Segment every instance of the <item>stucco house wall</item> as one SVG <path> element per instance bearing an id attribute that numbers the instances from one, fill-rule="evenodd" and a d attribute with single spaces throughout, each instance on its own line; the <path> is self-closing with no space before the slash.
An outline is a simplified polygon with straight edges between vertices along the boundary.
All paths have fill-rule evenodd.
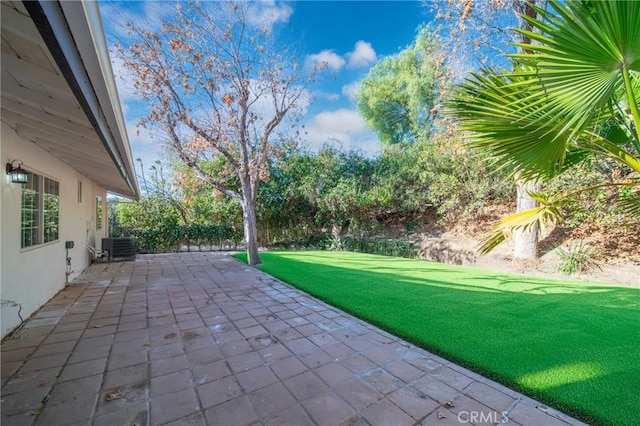
<path id="1" fill-rule="evenodd" d="M 105 205 L 106 190 L 30 141 L 22 138 L 10 127 L 2 122 L 1 137 L 1 157 L 3 165 L 15 159 L 23 161 L 25 170 L 56 180 L 60 184 L 59 195 L 59 237 L 57 241 L 21 249 L 21 204 L 22 184 L 11 183 L 9 175 L 3 175 L 0 200 L 2 206 L 0 219 L 1 245 L 0 299 L 2 303 L 0 331 L 2 337 L 21 323 L 18 310 L 24 320 L 65 286 L 67 271 L 65 241 L 74 241 L 74 248 L 69 250 L 72 272 L 68 280 L 73 279 L 90 264 L 90 255 L 86 246 L 88 242 L 95 246 L 106 235 L 107 229 Z M 96 196 L 101 197 L 103 206 L 103 223 L 101 229 L 96 229 Z M 82 202 L 78 202 L 78 181 L 82 181 Z"/>
<path id="2" fill-rule="evenodd" d="M 4 338 L 88 266 L 91 259 L 87 244 L 100 248 L 102 238 L 108 234 L 106 205 L 107 191 L 134 199 L 140 197 L 132 158 L 98 7 L 96 1 L 73 2 L 54 0 L 39 0 L 33 1 L 5 0 L 0 2 L 2 42 L 2 72 L 0 158 L 3 167 L 14 160 L 20 160 L 24 170 L 43 177 L 42 185 L 51 184 L 47 195 L 41 190 L 40 203 L 55 199 L 56 185 L 45 178 L 58 182 L 58 239 L 22 248 L 22 222 L 23 184 L 11 183 L 11 177 L 3 172 L 0 184 L 0 337 Z M 52 239 L 54 226 L 41 224 L 24 229 L 25 241 L 35 229 Z M 96 226 L 96 197 L 101 199 L 102 226 Z M 67 280 L 66 241 L 72 241 L 74 246 L 68 252 L 71 262 L 69 275 Z M 25 209 L 42 216 L 44 223 L 44 208 Z M 79 182 L 82 182 L 82 201 L 78 195 Z"/>

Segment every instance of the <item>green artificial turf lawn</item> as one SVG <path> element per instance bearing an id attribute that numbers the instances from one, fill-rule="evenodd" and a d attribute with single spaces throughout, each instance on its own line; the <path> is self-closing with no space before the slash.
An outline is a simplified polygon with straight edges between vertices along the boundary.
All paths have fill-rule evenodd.
<path id="1" fill-rule="evenodd" d="M 542 279 L 422 261 L 355 253 L 318 251 L 277 251 L 261 253 L 262 264 L 259 269 L 350 313 L 418 345 L 507 385 L 588 422 L 599 424 L 640 424 L 640 293 L 638 289 Z M 246 256 L 236 256 L 246 261 Z"/>

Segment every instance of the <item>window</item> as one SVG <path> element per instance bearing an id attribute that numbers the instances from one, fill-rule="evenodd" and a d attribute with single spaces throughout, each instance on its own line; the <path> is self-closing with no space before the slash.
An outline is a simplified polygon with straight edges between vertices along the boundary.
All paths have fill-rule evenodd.
<path id="1" fill-rule="evenodd" d="M 77 201 L 78 203 L 82 203 L 83 201 L 83 182 L 80 180 L 78 180 L 77 197 Z"/>
<path id="2" fill-rule="evenodd" d="M 96 229 L 102 229 L 103 213 L 102 197 L 98 196 L 96 198 Z"/>
<path id="3" fill-rule="evenodd" d="M 44 178 L 44 196 L 43 211 L 44 243 L 58 240 L 59 232 L 59 183 L 51 179 Z"/>
<path id="4" fill-rule="evenodd" d="M 21 247 L 24 248 L 40 244 L 58 240 L 59 236 L 59 182 L 33 173 L 28 173 L 28 183 L 23 185 L 22 194 L 21 233 Z"/>
<path id="5" fill-rule="evenodd" d="M 41 217 L 41 204 L 40 176 L 28 172 L 28 183 L 23 185 L 22 194 L 22 214 L 21 237 L 21 247 L 23 248 L 35 245 L 40 244 L 42 240 L 40 230 L 42 218 Z"/>

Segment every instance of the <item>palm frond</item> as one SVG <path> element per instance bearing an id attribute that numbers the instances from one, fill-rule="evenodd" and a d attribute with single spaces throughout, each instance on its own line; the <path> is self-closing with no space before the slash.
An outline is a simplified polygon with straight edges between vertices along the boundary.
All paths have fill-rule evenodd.
<path id="1" fill-rule="evenodd" d="M 635 220 L 640 222 L 640 172 L 633 172 L 626 177 L 625 180 L 629 187 L 619 192 L 617 204 L 624 212 L 627 215 Z"/>
<path id="2" fill-rule="evenodd" d="M 553 203 L 543 204 L 543 205 L 507 216 L 503 217 L 495 223 L 493 229 L 484 240 L 479 248 L 479 252 L 484 255 L 488 253 L 504 241 L 516 230 L 529 230 L 536 225 L 540 226 L 561 220 L 562 216 L 557 206 Z"/>
<path id="3" fill-rule="evenodd" d="M 480 73 L 473 73 L 465 82 L 454 89 L 452 96 L 447 105 L 451 114 L 459 119 L 462 130 L 469 132 L 467 138 L 473 145 L 486 151 L 495 156 L 504 168 L 527 179 L 555 176 L 562 168 L 568 146 L 568 132 L 562 130 L 557 117 L 553 119 L 544 107 L 547 95 L 527 68 L 519 68 L 514 72 L 499 74 L 486 70 Z"/>
<path id="4" fill-rule="evenodd" d="M 624 210 L 627 215 L 635 219 L 636 221 L 640 220 L 640 196 L 637 192 L 632 192 L 627 194 L 621 195 L 618 199 L 617 203 L 620 208 Z"/>
<path id="5" fill-rule="evenodd" d="M 545 180 L 565 171 L 589 155 L 604 155 L 640 174 L 640 24 L 640 1 L 577 1 L 549 0 L 550 10 L 536 9 L 540 19 L 523 16 L 533 30 L 515 30 L 537 43 L 518 45 L 524 52 L 511 55 L 514 71 L 500 73 L 488 69 L 472 75 L 455 88 L 447 106 L 451 114 L 458 119 L 471 144 L 490 154 L 505 168 L 520 178 Z M 560 204 L 579 193 L 607 186 L 634 186 L 627 182 L 605 182 L 546 198 L 541 194 L 531 194 L 542 206 L 502 218 L 479 249 L 485 254 L 505 240 L 511 231 L 560 219 Z M 636 212 L 638 194 L 631 190 L 620 201 L 627 211 Z"/>
<path id="6" fill-rule="evenodd" d="M 557 0 L 548 0 L 552 10 L 536 9 L 542 20 L 524 17 L 532 27 L 541 32 L 521 30 L 515 30 L 541 44 L 518 44 L 528 52 L 510 56 L 534 68 L 549 97 L 549 108 L 566 118 L 565 128 L 571 128 L 574 136 L 588 127 L 598 113 L 607 103 L 626 72 L 634 73 L 640 71 L 640 26 L 637 21 L 640 16 L 640 2 L 632 1 L 561 2 Z"/>

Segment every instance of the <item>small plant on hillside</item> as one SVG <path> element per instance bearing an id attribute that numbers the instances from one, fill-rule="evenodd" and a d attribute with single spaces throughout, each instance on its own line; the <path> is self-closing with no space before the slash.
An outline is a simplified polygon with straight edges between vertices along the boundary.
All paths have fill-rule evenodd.
<path id="1" fill-rule="evenodd" d="M 593 257 L 594 253 L 593 248 L 581 240 L 574 240 L 566 250 L 560 246 L 557 247 L 557 251 L 561 259 L 561 263 L 558 268 L 558 271 L 567 274 L 572 274 L 580 272 L 586 272 L 595 268 L 601 269 Z"/>
<path id="2" fill-rule="evenodd" d="M 332 235 L 329 240 L 329 245 L 328 250 L 331 251 L 345 251 L 342 239 L 340 235 Z"/>

